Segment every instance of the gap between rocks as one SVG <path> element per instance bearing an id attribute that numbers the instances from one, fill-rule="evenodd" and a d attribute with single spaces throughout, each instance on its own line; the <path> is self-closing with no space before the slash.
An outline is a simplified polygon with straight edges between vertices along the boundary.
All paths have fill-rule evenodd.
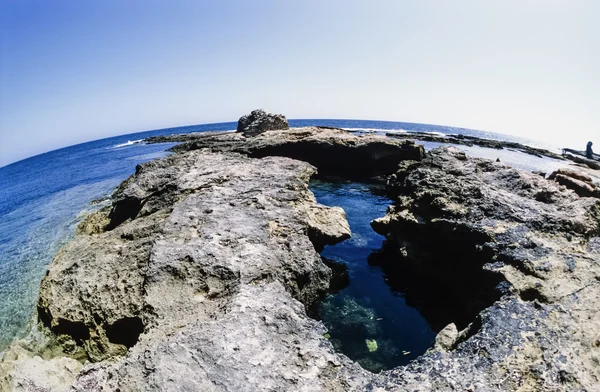
<path id="1" fill-rule="evenodd" d="M 420 356 L 436 343 L 436 335 L 450 324 L 454 324 L 449 350 L 476 333 L 480 327 L 479 313 L 500 299 L 505 284 L 500 275 L 483 268 L 493 255 L 482 246 L 487 239 L 472 233 L 440 224 L 430 231 L 411 236 L 384 239 L 371 228 L 371 220 L 382 217 L 391 201 L 385 197 L 381 186 L 356 182 L 311 180 L 310 187 L 320 204 L 343 207 L 352 230 L 352 238 L 333 246 L 325 247 L 321 254 L 325 262 L 333 271 L 329 295 L 312 310 L 311 316 L 322 321 L 329 330 L 328 337 L 337 350 L 359 363 L 365 369 L 376 372 L 407 364 Z"/>

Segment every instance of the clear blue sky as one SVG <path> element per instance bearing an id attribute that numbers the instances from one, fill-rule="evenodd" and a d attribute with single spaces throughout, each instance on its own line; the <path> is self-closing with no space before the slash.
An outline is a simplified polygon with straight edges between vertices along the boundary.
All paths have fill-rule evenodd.
<path id="1" fill-rule="evenodd" d="M 600 142 L 600 0 L 512 0 L 494 1 L 396 0 L 346 1 L 322 0 L 218 1 L 88 0 L 0 0 L 0 165 L 63 146 L 104 137 L 171 126 L 235 120 L 257 106 L 293 118 L 349 118 L 405 121 L 460 126 L 559 141 L 571 136 L 573 146 L 583 148 L 588 138 Z"/>

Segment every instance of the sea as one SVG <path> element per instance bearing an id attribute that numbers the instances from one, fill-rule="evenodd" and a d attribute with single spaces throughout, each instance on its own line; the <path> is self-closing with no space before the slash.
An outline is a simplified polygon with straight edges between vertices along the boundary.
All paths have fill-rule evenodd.
<path id="1" fill-rule="evenodd" d="M 40 282 L 49 264 L 58 250 L 73 237 L 77 225 L 85 215 L 108 204 L 111 193 L 121 182 L 134 173 L 138 164 L 168 155 L 173 143 L 146 144 L 143 139 L 153 136 L 212 131 L 230 131 L 236 128 L 236 122 L 228 122 L 155 130 L 92 141 L 41 154 L 0 168 L 0 353 L 14 340 L 26 336 L 35 321 L 35 308 Z M 388 321 L 402 322 L 399 317 L 416 320 L 402 331 L 416 330 L 422 342 L 418 349 L 407 346 L 394 351 L 402 360 L 395 360 L 394 365 L 416 357 L 416 352 L 429 345 L 435 334 L 419 316 L 418 311 L 403 303 L 402 293 L 396 293 L 386 286 L 382 273 L 375 267 L 368 266 L 366 259 L 369 253 L 379 247 L 383 239 L 370 229 L 368 221 L 384 214 L 389 200 L 370 191 L 369 185 L 362 184 L 330 185 L 312 182 L 311 186 L 319 201 L 328 205 L 339 205 L 346 208 L 354 236 L 345 243 L 324 249 L 324 256 L 349 264 L 350 287 L 323 302 L 334 307 L 356 306 L 355 310 L 382 320 L 381 324 L 388 335 L 393 334 L 394 328 Z M 559 147 L 521 138 L 468 129 L 413 123 L 355 120 L 325 120 L 308 119 L 288 121 L 292 127 L 316 125 L 344 128 L 353 132 L 381 134 L 389 133 L 428 132 L 441 135 L 458 134 L 519 142 L 559 152 Z M 472 156 L 496 159 L 523 170 L 541 170 L 548 173 L 567 163 L 549 158 L 540 158 L 514 151 L 458 146 Z M 369 342 L 357 342 L 365 346 L 359 352 L 366 368 L 377 371 L 390 366 L 371 361 L 368 357 L 377 343 L 377 337 L 372 336 Z M 342 337 L 335 342 L 342 352 L 352 342 L 345 344 Z M 423 143 L 426 149 L 438 147 L 439 143 Z"/>

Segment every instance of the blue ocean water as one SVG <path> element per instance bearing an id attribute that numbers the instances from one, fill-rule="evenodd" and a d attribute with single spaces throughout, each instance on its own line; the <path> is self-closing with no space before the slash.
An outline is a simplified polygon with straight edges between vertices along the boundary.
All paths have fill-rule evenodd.
<path id="1" fill-rule="evenodd" d="M 182 133 L 231 130 L 235 129 L 236 122 L 199 125 L 158 130 L 109 138 L 77 145 L 35 156 L 0 168 L 0 351 L 12 340 L 26 332 L 33 315 L 40 281 L 54 255 L 72 236 L 77 223 L 86 212 L 99 207 L 90 203 L 94 200 L 106 198 L 116 186 L 134 172 L 137 164 L 165 155 L 172 144 L 145 144 L 140 141 L 146 137 Z M 412 131 L 441 132 L 445 134 L 460 133 L 470 135 L 515 140 L 514 138 L 466 129 L 407 123 L 353 120 L 290 120 L 290 126 L 323 125 L 376 133 Z M 512 160 L 516 166 L 527 169 L 550 169 L 565 164 L 512 152 L 474 148 L 465 148 L 470 154 L 494 159 L 498 157 L 508 163 Z M 426 148 L 436 147 L 435 143 L 427 143 Z M 363 229 L 354 232 L 359 236 Z"/>

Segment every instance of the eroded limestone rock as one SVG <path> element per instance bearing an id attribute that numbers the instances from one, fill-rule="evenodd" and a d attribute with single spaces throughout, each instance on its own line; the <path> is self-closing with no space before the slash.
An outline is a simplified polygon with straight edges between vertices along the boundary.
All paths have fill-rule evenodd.
<path id="1" fill-rule="evenodd" d="M 600 200 L 584 197 L 536 174 L 520 171 L 491 161 L 466 157 L 461 151 L 451 147 L 432 150 L 422 162 L 405 162 L 387 184 L 389 196 L 395 200 L 386 217 L 371 223 L 375 230 L 387 236 L 387 246 L 394 255 L 387 263 L 397 263 L 396 269 L 406 271 L 422 279 L 438 279 L 452 285 L 454 293 L 466 289 L 465 306 L 473 306 L 474 312 L 470 312 L 471 323 L 459 333 L 450 351 L 430 351 L 406 367 L 390 371 L 387 387 L 414 390 L 497 390 L 550 391 L 595 390 L 600 382 L 598 363 L 600 351 L 593 343 L 600 332 L 600 312 L 595 305 L 600 299 L 598 243 L 600 230 Z"/>
<path id="2" fill-rule="evenodd" d="M 289 128 L 287 120 L 283 115 L 267 113 L 263 109 L 258 109 L 251 112 L 250 114 L 242 116 L 238 121 L 237 132 L 241 132 L 244 136 L 248 137 L 255 136 L 266 131 L 273 130 L 284 130 Z"/>
<path id="3" fill-rule="evenodd" d="M 42 283 L 38 308 L 40 321 L 53 337 L 42 350 L 15 344 L 0 362 L 0 386 L 6 390 L 135 391 L 194 390 L 217 391 L 293 390 L 318 391 L 430 391 L 434 390 L 513 391 L 593 391 L 600 382 L 600 310 L 596 307 L 600 300 L 600 200 L 581 196 L 536 174 L 519 171 L 496 162 L 470 158 L 456 149 L 437 149 L 423 157 L 422 146 L 372 137 L 360 137 L 335 129 L 308 128 L 266 132 L 248 139 L 236 132 L 195 136 L 169 157 L 144 164 L 114 194 L 111 206 L 86 220 L 77 237 L 57 255 Z M 389 238 L 379 260 L 384 268 L 393 263 L 414 282 L 441 281 L 460 302 L 439 320 L 438 345 L 408 365 L 373 375 L 334 350 L 322 324 L 306 316 L 306 307 L 318 300 L 328 287 L 332 272 L 323 262 L 316 249 L 348 237 L 349 230 L 342 211 L 317 205 L 306 184 L 316 167 L 283 156 L 308 160 L 324 173 L 353 177 L 393 174 L 386 188 L 394 203 L 384 217 L 373 222 L 374 229 Z M 377 342 L 377 351 L 385 350 L 385 342 Z"/>
<path id="4" fill-rule="evenodd" d="M 435 347 L 442 350 L 451 350 L 453 347 L 459 336 L 459 334 L 456 326 L 453 322 L 439 332 L 435 340 Z"/>
<path id="5" fill-rule="evenodd" d="M 173 147 L 174 151 L 186 151 L 205 148 L 217 152 L 237 152 L 256 158 L 268 156 L 284 156 L 308 162 L 317 167 L 319 175 L 332 175 L 355 179 L 362 179 L 388 175 L 395 172 L 397 165 L 404 160 L 421 160 L 424 154 L 424 146 L 415 144 L 411 141 L 395 140 L 376 135 L 367 135 L 359 136 L 342 129 L 323 127 L 305 127 L 279 131 L 268 131 L 248 139 L 237 133 L 203 133 L 154 138 L 147 139 L 149 142 L 182 141 L 186 143 Z"/>
<path id="6" fill-rule="evenodd" d="M 85 221 L 79 235 L 56 256 L 42 282 L 38 306 L 39 320 L 54 333 L 69 341 L 61 346 L 64 357 L 90 361 L 81 371 L 73 390 L 169 390 L 196 388 L 204 390 L 258 390 L 268 385 L 288 389 L 295 385 L 317 386 L 324 390 L 344 390 L 355 382 L 344 373 L 359 366 L 338 357 L 323 336 L 324 327 L 306 316 L 304 309 L 322 297 L 329 285 L 331 271 L 322 261 L 315 247 L 349 238 L 350 232 L 343 210 L 318 205 L 306 184 L 316 169 L 307 163 L 280 157 L 253 159 L 237 154 L 220 154 L 203 150 L 178 154 L 139 166 L 135 174 L 118 188 L 113 197 L 112 207 L 99 212 Z M 15 364 L 5 382 L 15 384 L 22 378 L 34 380 L 35 376 L 22 375 Z M 195 353 L 184 361 L 185 353 Z"/>

